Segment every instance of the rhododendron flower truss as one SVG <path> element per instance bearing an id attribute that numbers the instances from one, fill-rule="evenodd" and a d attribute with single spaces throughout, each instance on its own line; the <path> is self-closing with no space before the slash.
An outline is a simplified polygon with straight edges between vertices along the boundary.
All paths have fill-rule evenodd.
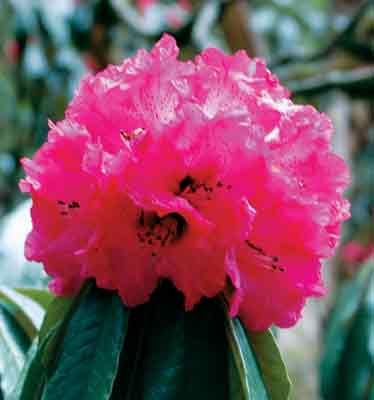
<path id="1" fill-rule="evenodd" d="M 345 163 L 330 150 L 332 127 L 329 119 L 310 106 L 294 105 L 289 98 L 289 93 L 267 69 L 262 60 L 249 58 L 243 50 L 229 56 L 216 49 L 207 49 L 192 62 L 177 61 L 178 49 L 173 38 L 165 35 L 150 52 L 140 49 L 135 56 L 83 80 L 61 123 L 51 123 L 48 140 L 31 160 L 22 160 L 27 177 L 21 183 L 21 190 L 31 193 L 33 228 L 27 239 L 26 254 L 28 259 L 42 262 L 48 274 L 53 277 L 50 287 L 56 293 L 62 295 L 76 292 L 87 278 L 94 277 L 99 287 L 118 290 L 125 304 L 133 307 L 146 301 L 161 279 L 169 279 L 184 293 L 186 309 L 190 309 L 204 296 L 211 297 L 221 293 L 226 297 L 232 316 L 239 315 L 250 329 L 261 330 L 273 324 L 283 327 L 291 326 L 297 321 L 307 297 L 321 295 L 324 291 L 320 276 L 321 259 L 332 255 L 338 240 L 340 223 L 349 216 L 349 204 L 342 196 L 349 179 Z"/>

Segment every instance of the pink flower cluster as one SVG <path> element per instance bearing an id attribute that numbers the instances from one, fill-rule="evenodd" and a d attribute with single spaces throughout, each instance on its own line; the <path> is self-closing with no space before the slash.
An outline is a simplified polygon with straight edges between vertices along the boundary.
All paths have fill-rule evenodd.
<path id="1" fill-rule="evenodd" d="M 262 330 L 273 324 L 288 328 L 298 320 L 307 297 L 321 295 L 324 291 L 320 276 L 321 259 L 332 255 L 338 241 L 341 222 L 349 216 L 349 203 L 341 196 L 350 178 L 344 162 L 331 151 L 330 140 L 333 131 L 330 120 L 310 106 L 294 105 L 289 98 L 289 93 L 266 68 L 263 61 L 249 58 L 243 50 L 229 57 L 217 49 L 207 49 L 192 62 L 177 61 L 178 49 L 173 38 L 165 35 L 150 52 L 139 50 L 135 56 L 83 80 L 61 123 L 51 124 L 48 140 L 32 159 L 22 159 L 27 177 L 19 183 L 22 190 L 31 193 L 33 229 L 26 242 L 26 258 L 44 263 L 47 274 L 53 277 L 49 288 L 61 296 L 75 293 L 87 278 L 94 277 L 99 287 L 118 290 L 125 304 L 131 307 L 146 302 L 161 278 L 169 279 L 184 293 L 186 309 L 190 309 L 204 296 L 211 297 L 221 293 L 226 297 L 232 316 L 239 315 L 250 329 Z"/>

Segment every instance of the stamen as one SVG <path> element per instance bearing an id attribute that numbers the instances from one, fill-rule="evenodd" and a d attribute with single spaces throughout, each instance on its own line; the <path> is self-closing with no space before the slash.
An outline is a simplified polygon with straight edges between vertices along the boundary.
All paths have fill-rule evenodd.
<path id="1" fill-rule="evenodd" d="M 144 133 L 145 131 L 146 130 L 142 128 L 139 128 L 135 129 L 132 133 L 133 137 L 136 137 Z"/>
<path id="2" fill-rule="evenodd" d="M 132 140 L 139 136 L 145 132 L 145 129 L 141 128 L 136 128 L 136 129 L 131 132 L 133 133 L 129 133 L 121 129 L 120 131 L 120 135 L 122 139 L 125 143 L 127 143 Z"/>
<path id="3" fill-rule="evenodd" d="M 245 240 L 245 242 L 250 249 L 255 251 L 255 257 L 260 261 L 262 266 L 267 269 L 271 269 L 275 271 L 277 270 L 281 272 L 285 272 L 285 268 L 278 265 L 277 264 L 279 260 L 279 256 L 275 256 L 267 255 L 265 251 L 260 247 L 248 240 Z"/>
<path id="4" fill-rule="evenodd" d="M 265 253 L 263 249 L 255 245 L 251 242 L 248 240 L 245 241 L 247 245 L 256 251 L 264 255 L 265 255 Z"/>
<path id="5" fill-rule="evenodd" d="M 145 222 L 144 217 L 144 212 L 142 209 L 140 213 L 139 224 L 142 226 L 144 226 Z"/>
<path id="6" fill-rule="evenodd" d="M 59 213 L 62 215 L 67 215 L 66 209 L 66 205 L 68 209 L 71 209 L 80 208 L 80 206 L 79 202 L 75 201 L 69 202 L 71 203 L 65 204 L 67 203 L 61 200 L 59 200 L 58 199 L 57 204 L 61 205 L 63 210 Z"/>
<path id="7" fill-rule="evenodd" d="M 74 201 L 68 204 L 68 208 L 72 209 L 81 207 L 78 205 L 80 204 Z"/>
<path id="8" fill-rule="evenodd" d="M 191 203 L 193 205 L 198 208 L 199 201 L 211 200 L 214 198 L 210 195 L 213 195 L 216 188 L 223 188 L 225 185 L 226 190 L 230 190 L 234 187 L 230 184 L 226 186 L 222 181 L 212 182 L 200 182 L 187 175 L 180 181 L 179 185 L 179 189 L 176 194 L 187 198 Z M 190 195 L 194 195 L 193 197 Z"/>
<path id="9" fill-rule="evenodd" d="M 136 233 L 139 242 L 147 246 L 156 246 L 163 247 L 168 243 L 170 244 L 176 240 L 180 239 L 184 233 L 186 228 L 186 221 L 181 215 L 174 213 L 169 214 L 162 218 L 158 217 L 156 213 L 146 213 L 142 209 L 139 214 L 139 223 L 138 228 L 141 230 Z"/>
<path id="10" fill-rule="evenodd" d="M 120 130 L 120 135 L 123 141 L 127 142 L 131 140 L 131 136 L 126 132 L 124 130 Z"/>
<path id="11" fill-rule="evenodd" d="M 179 185 L 179 189 L 180 193 L 184 192 L 188 187 L 192 187 L 194 185 L 194 181 L 190 176 L 186 176 L 180 183 Z"/>

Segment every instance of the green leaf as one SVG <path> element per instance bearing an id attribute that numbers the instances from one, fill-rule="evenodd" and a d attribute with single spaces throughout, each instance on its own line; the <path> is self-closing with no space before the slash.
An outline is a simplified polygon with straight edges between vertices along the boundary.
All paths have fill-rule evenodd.
<path id="1" fill-rule="evenodd" d="M 338 390 L 341 385 L 341 380 L 339 376 L 339 365 L 349 336 L 350 330 L 355 319 L 355 315 L 360 305 L 366 287 L 374 270 L 374 263 L 368 263 L 361 268 L 360 272 L 353 281 L 349 281 L 340 288 L 336 303 L 331 313 L 326 330 L 324 341 L 324 351 L 321 359 L 320 370 L 321 391 L 324 398 L 329 399 L 339 398 Z"/>
<path id="2" fill-rule="evenodd" d="M 30 345 L 30 339 L 14 317 L 9 304 L 0 302 L 0 366 L 1 388 L 6 396 L 9 393 L 15 385 L 22 368 L 25 362 L 27 351 Z"/>
<path id="3" fill-rule="evenodd" d="M 19 293 L 15 290 L 2 286 L 0 288 L 0 299 L 5 302 L 11 307 L 12 313 L 14 317 L 22 328 L 28 335 L 32 339 L 36 336 L 37 332 L 41 325 L 44 315 L 44 310 L 36 303 L 23 295 Z"/>
<path id="4" fill-rule="evenodd" d="M 115 391 L 112 399 L 173 400 L 204 400 L 208 399 L 227 400 L 229 391 L 228 384 L 227 351 L 227 343 L 225 335 L 223 314 L 217 299 L 204 300 L 190 312 L 185 312 L 183 302 L 183 295 L 175 290 L 169 283 L 164 282 L 161 286 L 152 296 L 150 301 L 143 306 L 132 311 L 129 335 L 125 343 L 124 352 L 128 357 L 117 380 L 117 385 L 123 387 L 122 392 Z M 131 330 L 133 322 L 136 328 Z"/>
<path id="5" fill-rule="evenodd" d="M 353 281 L 346 284 L 341 288 L 336 304 L 334 308 L 326 331 L 325 346 L 320 368 L 321 380 L 321 390 L 324 399 L 338 400 L 354 400 L 369 399 L 372 391 L 374 381 L 373 368 L 374 352 L 373 329 L 374 301 L 374 263 L 370 262 L 361 267 L 360 272 Z"/>
<path id="6" fill-rule="evenodd" d="M 77 298 L 73 297 L 56 297 L 51 303 L 46 313 L 41 327 L 39 333 L 40 341 L 42 341 L 48 334 L 50 330 L 63 320 L 68 320 L 74 308 L 74 304 L 77 303 Z"/>
<path id="7" fill-rule="evenodd" d="M 87 294 L 92 285 L 88 282 L 83 287 L 78 295 L 70 298 L 60 297 L 56 298 L 51 302 L 44 319 L 37 341 L 34 341 L 33 346 L 30 350 L 28 356 L 26 363 L 19 378 L 15 389 L 7 400 L 39 400 L 43 386 L 47 380 L 55 363 L 66 328 L 74 311 Z M 37 295 L 39 300 L 44 298 L 44 290 L 41 297 L 37 290 L 33 293 L 31 288 L 31 296 Z"/>
<path id="8" fill-rule="evenodd" d="M 374 269 L 369 277 L 368 283 L 362 297 L 362 301 L 353 321 L 347 338 L 339 367 L 339 373 L 338 398 L 342 400 L 359 400 L 368 398 L 369 390 L 374 391 L 373 383 L 374 377 L 374 275 Z"/>
<path id="9" fill-rule="evenodd" d="M 51 303 L 55 298 L 55 297 L 50 291 L 45 289 L 25 288 L 16 288 L 15 291 L 26 297 L 27 297 L 32 300 L 40 306 L 45 310 L 47 310 Z"/>
<path id="10" fill-rule="evenodd" d="M 7 398 L 7 400 L 16 400 L 20 399 L 21 391 L 23 390 L 24 382 L 31 365 L 32 361 L 36 355 L 37 354 L 38 346 L 38 339 L 36 338 L 33 342 L 27 354 L 26 360 L 23 367 L 21 372 L 18 377 L 17 382 L 12 392 Z"/>
<path id="11" fill-rule="evenodd" d="M 87 295 L 78 306 L 69 323 L 64 337 L 60 356 L 53 374 L 46 385 L 42 398 L 44 400 L 78 400 L 104 400 L 109 399 L 118 367 L 120 353 L 122 348 L 127 328 L 128 314 L 118 296 L 110 292 L 94 288 Z"/>
<path id="12" fill-rule="evenodd" d="M 86 297 L 93 286 L 92 281 L 87 281 L 82 287 L 78 295 L 74 297 L 56 297 L 51 303 L 46 314 L 41 328 L 39 332 L 39 341 L 41 345 L 47 337 L 51 336 L 51 333 L 54 332 L 46 351 L 42 352 L 42 362 L 45 368 L 47 374 L 49 374 L 54 365 L 62 343 L 67 326 L 77 308 Z"/>
<path id="13" fill-rule="evenodd" d="M 269 398 L 257 362 L 247 338 L 245 331 L 238 318 L 233 319 L 229 317 L 226 310 L 226 328 L 231 356 L 233 361 L 230 365 L 231 370 L 231 378 L 230 382 L 231 390 L 231 394 L 230 398 L 234 399 L 255 400 L 268 400 Z"/>
<path id="14" fill-rule="evenodd" d="M 289 398 L 291 387 L 291 382 L 279 349 L 275 339 L 270 329 L 263 332 L 255 332 L 247 331 L 247 336 L 260 368 L 263 380 L 265 384 L 268 395 L 271 400 L 284 400 Z"/>
<path id="15" fill-rule="evenodd" d="M 39 344 L 38 338 L 35 339 L 27 355 L 27 359 L 14 389 L 7 399 L 8 400 L 39 400 L 40 398 L 42 388 L 47 378 L 47 370 L 43 358 L 44 354 L 49 352 L 49 348 L 58 331 L 59 325 L 55 328 L 50 330 L 49 334 L 44 338 L 43 342 Z"/>
<path id="16" fill-rule="evenodd" d="M 255 336 L 253 348 L 247 339 L 253 335 L 246 333 L 239 319 L 230 319 L 217 299 L 205 299 L 190 312 L 184 312 L 183 295 L 175 290 L 168 282 L 163 282 L 153 295 L 148 303 L 131 311 L 129 330 L 121 360 L 121 365 L 111 400 L 190 400 L 211 399 L 254 400 L 287 399 L 290 385 L 286 371 L 278 349 L 270 332 L 265 332 Z M 257 360 L 272 363 L 264 368 Z M 275 353 L 269 355 L 267 351 Z M 276 372 L 271 372 L 274 367 Z"/>
<path id="17" fill-rule="evenodd" d="M 128 328 L 123 349 L 121 353 L 118 371 L 114 384 L 110 400 L 126 400 L 136 398 L 129 394 L 133 391 L 129 388 L 134 388 L 135 382 L 136 374 L 142 354 L 142 350 L 147 327 L 148 327 L 147 320 L 149 313 L 149 304 L 144 304 L 132 309 L 129 315 Z"/>

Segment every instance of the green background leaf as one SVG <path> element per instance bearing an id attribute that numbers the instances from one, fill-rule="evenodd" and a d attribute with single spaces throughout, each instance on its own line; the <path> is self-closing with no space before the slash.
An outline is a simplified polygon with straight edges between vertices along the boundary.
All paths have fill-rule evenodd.
<path id="1" fill-rule="evenodd" d="M 370 262 L 361 267 L 360 272 L 354 280 L 348 282 L 342 286 L 335 305 L 330 316 L 326 329 L 324 348 L 320 366 L 321 391 L 324 399 L 332 400 L 339 399 L 348 399 L 347 394 L 357 397 L 348 398 L 354 400 L 363 393 L 354 389 L 362 379 L 360 374 L 366 375 L 368 370 L 373 374 L 374 346 L 369 344 L 374 340 L 370 338 L 369 331 L 373 332 L 373 313 L 372 305 L 369 294 L 374 292 L 374 263 Z M 371 365 L 368 365 L 368 357 L 371 358 Z M 356 373 L 357 375 L 354 383 L 352 382 Z M 371 376 L 372 382 L 374 384 L 374 376 Z M 350 371 L 349 379 L 346 371 Z M 371 347 L 371 356 L 368 355 Z"/>
<path id="2" fill-rule="evenodd" d="M 374 262 L 369 262 L 361 267 L 360 272 L 353 281 L 349 281 L 342 287 L 326 328 L 325 345 L 320 367 L 321 389 L 324 400 L 353 400 L 370 399 L 370 390 L 373 394 L 374 380 L 374 342 L 373 338 L 374 326 Z"/>
<path id="3" fill-rule="evenodd" d="M 26 354 L 31 343 L 30 339 L 14 317 L 12 310 L 9 304 L 0 303 L 0 358 L 1 362 L 0 367 L 1 383 L 1 387 L 5 395 L 11 392 L 17 381 L 19 375 L 25 362 Z"/>
<path id="4" fill-rule="evenodd" d="M 34 301 L 34 302 L 38 304 L 45 310 L 47 310 L 51 303 L 55 298 L 55 297 L 50 291 L 45 289 L 25 288 L 16 288 L 15 291 Z"/>
<path id="5" fill-rule="evenodd" d="M 247 335 L 261 371 L 262 376 L 270 399 L 273 400 L 284 400 L 289 398 L 291 387 L 291 382 L 281 354 L 275 339 L 270 329 L 263 332 L 255 332 L 247 331 Z"/>
<path id="6" fill-rule="evenodd" d="M 13 316 L 17 321 L 18 323 L 31 339 L 35 337 L 42 323 L 44 316 L 44 310 L 36 303 L 34 301 L 12 289 L 2 286 L 0 288 L 0 298 L 3 303 L 7 303 L 10 307 Z"/>

